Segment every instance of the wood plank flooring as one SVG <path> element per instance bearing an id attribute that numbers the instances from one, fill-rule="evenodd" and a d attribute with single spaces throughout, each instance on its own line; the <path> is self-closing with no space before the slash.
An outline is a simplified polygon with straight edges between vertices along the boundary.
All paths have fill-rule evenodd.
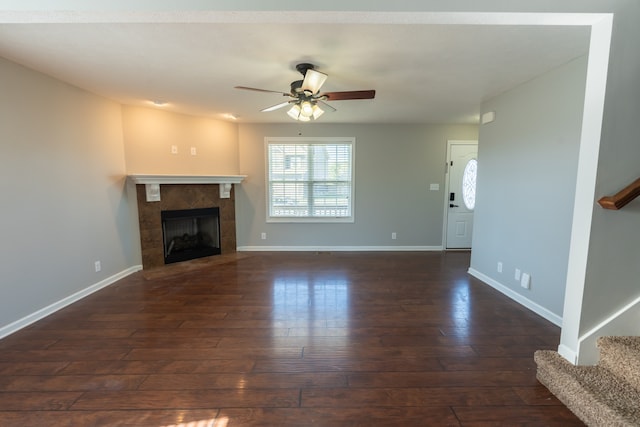
<path id="1" fill-rule="evenodd" d="M 0 341 L 0 426 L 219 426 L 368 426 L 387 425 L 416 426 L 581 426 L 581 422 L 535 379 L 534 350 L 557 348 L 560 329 L 466 274 L 470 255 L 464 252 L 360 253 L 308 253 L 255 253 L 223 263 L 170 274 L 134 274 Z"/>

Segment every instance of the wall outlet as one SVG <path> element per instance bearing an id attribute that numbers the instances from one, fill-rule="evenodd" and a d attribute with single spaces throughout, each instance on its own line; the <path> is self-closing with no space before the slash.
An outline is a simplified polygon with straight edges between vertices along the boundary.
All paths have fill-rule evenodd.
<path id="1" fill-rule="evenodd" d="M 391 235 L 391 237 L 394 241 L 397 237 L 397 236 L 396 232 L 392 232 Z"/>
<path id="2" fill-rule="evenodd" d="M 172 145 L 171 148 L 171 154 L 178 154 L 178 147 L 176 145 Z"/>
<path id="3" fill-rule="evenodd" d="M 503 264 L 502 262 L 498 262 L 497 265 L 497 272 L 502 273 L 503 271 Z"/>
<path id="4" fill-rule="evenodd" d="M 261 233 L 261 238 L 262 240 L 266 240 L 267 238 L 267 234 L 264 232 Z"/>
<path id="5" fill-rule="evenodd" d="M 521 287 L 526 289 L 530 289 L 530 275 L 527 273 L 523 273 L 521 279 Z"/>
<path id="6" fill-rule="evenodd" d="M 192 156 L 196 156 L 197 155 L 197 151 L 196 147 L 191 147 L 190 149 L 190 153 Z"/>
<path id="7" fill-rule="evenodd" d="M 516 267 L 515 272 L 514 279 L 518 281 L 521 279 L 521 270 L 517 268 Z"/>
<path id="8" fill-rule="evenodd" d="M 94 265 L 95 269 L 95 272 L 100 272 L 101 270 L 101 262 L 99 261 L 95 261 Z"/>

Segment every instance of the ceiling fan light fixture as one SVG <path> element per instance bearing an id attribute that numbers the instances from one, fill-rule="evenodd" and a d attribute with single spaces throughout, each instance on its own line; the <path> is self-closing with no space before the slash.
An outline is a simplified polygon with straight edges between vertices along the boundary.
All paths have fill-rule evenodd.
<path id="1" fill-rule="evenodd" d="M 323 113 L 324 115 L 324 110 L 322 110 L 319 106 L 315 105 L 313 107 L 313 115 L 312 115 L 314 120 L 318 119 Z"/>
<path id="2" fill-rule="evenodd" d="M 307 122 L 320 116 L 324 112 L 317 106 L 312 104 L 308 101 L 304 101 L 294 104 L 287 112 L 288 115 L 295 120 L 303 122 Z M 308 113 L 308 115 L 305 114 Z"/>
<path id="3" fill-rule="evenodd" d="M 287 114 L 292 118 L 295 120 L 297 120 L 299 119 L 301 110 L 299 105 L 298 104 L 294 104 L 288 111 Z"/>
<path id="4" fill-rule="evenodd" d="M 302 85 L 302 90 L 311 92 L 313 94 L 317 93 L 326 80 L 328 76 L 326 74 L 316 71 L 312 69 L 307 69 L 305 75 Z"/>
<path id="5" fill-rule="evenodd" d="M 312 103 L 308 101 L 302 101 L 300 104 L 300 114 L 305 117 L 310 117 L 313 115 L 314 111 L 314 105 L 310 104 Z"/>

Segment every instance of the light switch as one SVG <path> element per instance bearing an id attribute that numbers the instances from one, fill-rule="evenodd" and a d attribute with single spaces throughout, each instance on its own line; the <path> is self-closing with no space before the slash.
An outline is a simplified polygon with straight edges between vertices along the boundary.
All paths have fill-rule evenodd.
<path id="1" fill-rule="evenodd" d="M 430 186 L 430 191 L 439 191 L 439 183 L 431 183 Z"/>

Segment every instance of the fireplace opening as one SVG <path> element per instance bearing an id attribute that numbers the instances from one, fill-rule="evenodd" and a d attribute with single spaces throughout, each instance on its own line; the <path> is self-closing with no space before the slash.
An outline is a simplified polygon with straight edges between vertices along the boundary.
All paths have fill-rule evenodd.
<path id="1" fill-rule="evenodd" d="M 165 264 L 174 263 L 209 256 L 221 254 L 220 242 L 219 207 L 211 208 L 205 208 L 181 210 L 167 210 L 161 212 L 163 235 L 164 258 Z"/>

